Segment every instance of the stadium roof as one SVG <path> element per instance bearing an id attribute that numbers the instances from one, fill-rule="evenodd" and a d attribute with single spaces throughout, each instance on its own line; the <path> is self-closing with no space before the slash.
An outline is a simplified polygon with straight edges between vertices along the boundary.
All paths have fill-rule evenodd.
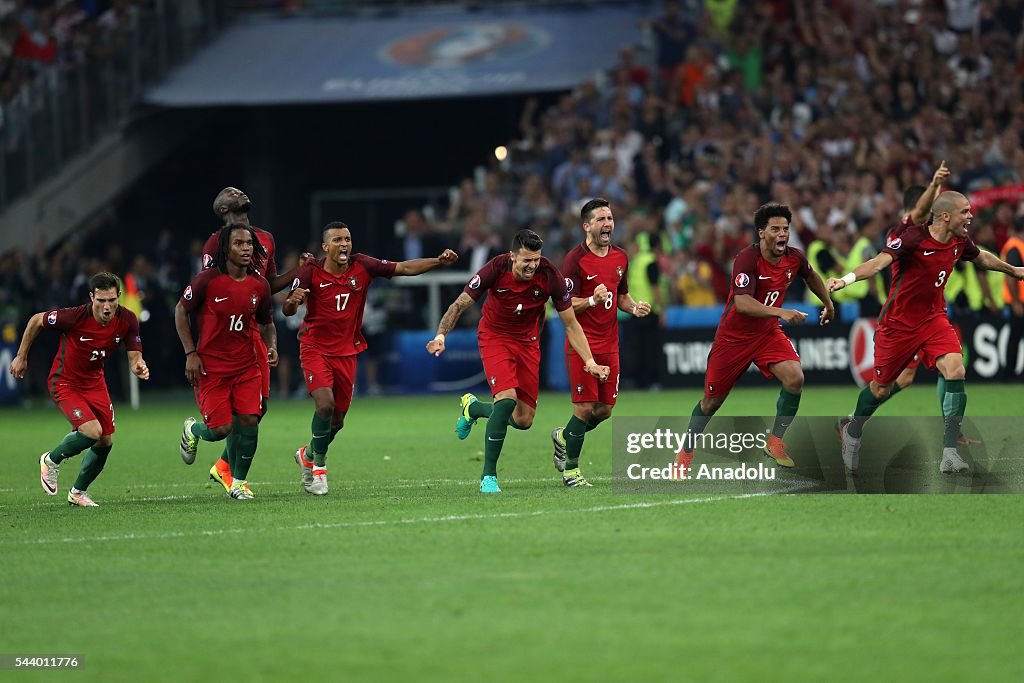
<path id="1" fill-rule="evenodd" d="M 619 46 L 640 42 L 640 21 L 648 16 L 642 7 L 599 7 L 587 9 L 457 12 L 443 14 L 436 12 L 381 18 L 351 17 L 264 19 L 234 25 L 191 60 L 145 94 L 147 103 L 175 107 L 290 104 L 426 99 L 551 91 L 571 88 L 615 63 Z"/>

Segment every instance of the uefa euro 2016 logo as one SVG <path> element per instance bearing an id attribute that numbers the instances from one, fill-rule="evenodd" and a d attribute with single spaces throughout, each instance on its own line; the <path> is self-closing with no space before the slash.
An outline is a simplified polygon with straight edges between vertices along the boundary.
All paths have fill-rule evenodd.
<path id="1" fill-rule="evenodd" d="M 496 61 L 509 58 L 527 56 L 550 43 L 550 36 L 545 30 L 519 23 L 507 22 L 457 24 L 421 31 L 389 43 L 381 50 L 380 59 L 404 67 L 422 67 L 445 68 L 468 66 L 474 63 Z"/>

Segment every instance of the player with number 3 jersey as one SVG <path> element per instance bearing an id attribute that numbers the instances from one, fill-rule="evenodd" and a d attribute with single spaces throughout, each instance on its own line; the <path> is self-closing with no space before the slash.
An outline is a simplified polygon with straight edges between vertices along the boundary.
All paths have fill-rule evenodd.
<path id="1" fill-rule="evenodd" d="M 926 367 L 937 369 L 945 380 L 941 406 L 944 418 L 943 448 L 938 467 L 943 474 L 968 472 L 971 465 L 960 456 L 957 444 L 966 407 L 965 372 L 961 343 L 947 316 L 944 291 L 948 277 L 959 260 L 972 261 L 976 267 L 1001 272 L 1024 281 L 1024 267 L 1014 267 L 988 252 L 980 251 L 967 232 L 973 217 L 968 197 L 956 191 L 938 192 L 950 173 L 943 160 L 919 201 L 931 210 L 909 214 L 889 235 L 886 247 L 878 255 L 856 267 L 842 278 L 829 278 L 829 291 L 837 291 L 854 282 L 872 277 L 891 264 L 893 285 L 881 314 L 875 337 L 874 378 L 860 393 L 852 418 L 839 423 L 844 463 L 851 472 L 857 472 L 863 426 L 880 405 L 893 395 L 897 378 L 917 354 Z M 931 222 L 914 222 L 912 215 L 932 217 Z"/>

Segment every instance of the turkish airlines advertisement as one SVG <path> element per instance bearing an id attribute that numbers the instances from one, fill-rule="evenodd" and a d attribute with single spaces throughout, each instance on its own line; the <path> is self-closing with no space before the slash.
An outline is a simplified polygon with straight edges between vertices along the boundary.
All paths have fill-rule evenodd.
<path id="1" fill-rule="evenodd" d="M 859 319 L 851 323 L 838 323 L 823 327 L 815 325 L 783 326 L 800 356 L 803 371 L 808 382 L 823 384 L 847 384 L 851 381 L 862 387 L 872 378 L 874 368 L 874 335 L 877 322 L 873 319 Z M 991 315 L 960 316 L 952 322 L 963 344 L 968 379 L 973 381 L 1014 382 L 1024 378 L 1024 319 L 1014 319 Z M 715 334 L 715 328 L 678 328 L 661 330 L 662 366 L 662 385 L 666 387 L 702 387 L 708 354 Z M 757 371 L 752 365 L 749 371 Z"/>

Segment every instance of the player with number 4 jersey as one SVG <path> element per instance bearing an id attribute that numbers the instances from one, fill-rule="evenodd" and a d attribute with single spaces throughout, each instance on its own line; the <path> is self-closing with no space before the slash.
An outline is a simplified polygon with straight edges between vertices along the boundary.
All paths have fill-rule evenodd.
<path id="1" fill-rule="evenodd" d="M 307 388 L 315 403 L 310 442 L 295 452 L 295 459 L 300 468 L 302 487 L 309 493 L 320 496 L 328 493 L 326 461 L 328 447 L 342 428 L 352 400 L 357 355 L 368 348 L 361 329 L 368 288 L 376 277 L 413 276 L 454 263 L 458 258 L 454 251 L 446 248 L 437 258 L 420 258 L 395 263 L 354 252 L 350 229 L 342 222 L 331 222 L 324 227 L 322 236 L 325 258 L 307 261 L 299 270 L 283 308 L 284 315 L 295 315 L 300 304 L 306 304 L 306 315 L 298 333 L 300 342 L 300 359 Z"/>
<path id="2" fill-rule="evenodd" d="M 809 264 L 803 252 L 788 245 L 792 214 L 789 206 L 769 202 L 755 211 L 754 222 L 759 240 L 739 253 L 734 262 L 732 287 L 708 358 L 703 399 L 693 408 L 686 441 L 677 456 L 677 467 L 688 469 L 691 464 L 698 435 L 702 433 L 711 417 L 721 406 L 736 382 L 753 362 L 766 377 L 776 377 L 782 385 L 777 405 L 776 418 L 764 452 L 782 467 L 793 467 L 795 463 L 788 453 L 783 438 L 799 407 L 804 379 L 798 355 L 793 344 L 782 330 L 780 320 L 789 324 L 802 324 L 808 314 L 797 310 L 782 308 L 786 293 L 795 278 L 800 278 L 823 303 L 819 324 L 828 324 L 834 317 L 834 307 L 822 280 Z"/>
<path id="3" fill-rule="evenodd" d="M 893 285 L 881 314 L 875 337 L 874 378 L 860 393 L 852 418 L 839 422 L 844 463 L 851 472 L 857 472 L 863 425 L 877 409 L 895 393 L 896 380 L 916 355 L 927 367 L 937 369 L 945 381 L 942 402 L 944 421 L 943 446 L 939 467 L 941 473 L 969 472 L 971 465 L 960 456 L 957 444 L 966 407 L 965 372 L 961 343 L 947 316 L 944 291 L 949 275 L 959 260 L 972 261 L 976 267 L 1001 272 L 1024 281 L 1024 267 L 1011 266 L 990 253 L 978 249 L 968 232 L 973 216 L 969 200 L 962 193 L 951 191 L 938 193 L 950 173 L 943 160 L 918 203 L 922 208 L 907 215 L 889 235 L 886 247 L 875 257 L 861 264 L 843 277 L 828 279 L 829 291 L 837 291 L 854 282 L 872 277 L 891 264 Z"/>
<path id="4" fill-rule="evenodd" d="M 438 357 L 445 351 L 445 339 L 463 313 L 486 292 L 487 296 L 478 328 L 478 343 L 484 372 L 494 399 L 493 403 L 481 402 L 470 392 L 462 396 L 455 430 L 459 439 L 467 438 L 473 425 L 480 417 L 487 418 L 483 471 L 480 483 L 480 493 L 499 493 L 496 466 L 509 426 L 523 430 L 531 428 L 536 412 L 539 383 L 540 339 L 546 302 L 551 301 L 564 325 L 569 344 L 583 358 L 585 371 L 601 381 L 608 379 L 609 367 L 595 361 L 586 337 L 573 312 L 568 282 L 551 262 L 540 254 L 544 242 L 536 232 L 525 228 L 514 235 L 511 251 L 488 262 L 471 279 L 457 299 L 450 306 L 439 323 L 436 337 L 425 345 L 429 353 Z M 567 486 L 591 486 L 576 469 L 572 474 L 574 482 L 565 481 Z"/>

